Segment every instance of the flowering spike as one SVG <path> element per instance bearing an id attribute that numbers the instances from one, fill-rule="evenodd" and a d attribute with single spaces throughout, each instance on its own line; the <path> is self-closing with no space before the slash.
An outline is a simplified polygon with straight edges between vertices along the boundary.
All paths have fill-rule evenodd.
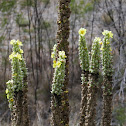
<path id="1" fill-rule="evenodd" d="M 15 41 L 17 40 L 12 40 L 11 39 L 10 44 L 13 45 L 23 46 L 22 42 L 18 41 L 20 40 Z"/>
<path id="2" fill-rule="evenodd" d="M 86 29 L 82 28 L 79 30 L 79 56 L 81 69 L 85 71 L 89 71 L 89 54 L 86 43 L 85 36 L 84 36 L 86 32 Z M 81 33 L 82 31 L 83 35 Z"/>
<path id="3" fill-rule="evenodd" d="M 107 126 L 111 125 L 111 120 L 112 108 L 111 110 L 112 102 L 112 75 L 113 71 L 112 66 L 112 56 L 111 52 L 112 50 L 110 44 L 110 38 L 113 38 L 113 35 L 111 31 L 109 31 L 105 30 L 103 33 L 104 37 L 103 39 L 102 54 L 102 62 L 103 78 L 103 88 L 104 86 L 103 91 L 103 109 L 102 120 L 102 124 L 103 126 Z"/>
<path id="4" fill-rule="evenodd" d="M 56 47 L 55 44 L 53 50 L 52 54 L 54 54 L 53 67 L 54 69 L 55 67 L 55 70 L 53 80 L 52 89 L 51 93 L 54 94 L 61 95 L 62 91 L 63 92 L 62 88 L 64 87 L 63 82 L 64 84 L 65 70 L 66 56 L 64 51 L 59 51 L 58 54 L 58 58 L 56 62 L 55 58 L 56 60 Z"/>
<path id="5" fill-rule="evenodd" d="M 113 38 L 113 33 L 111 31 L 105 30 L 103 31 L 105 32 L 102 32 L 103 35 L 109 38 Z"/>
<path id="6" fill-rule="evenodd" d="M 12 76 L 12 80 L 10 80 L 6 83 L 7 87 L 5 93 L 6 91 L 7 98 L 9 103 L 9 107 L 11 111 L 12 114 L 11 115 L 12 125 L 16 126 L 21 124 L 19 123 L 22 122 L 22 125 L 29 125 L 28 111 L 27 98 L 27 70 L 26 66 L 25 61 L 22 54 L 23 54 L 23 50 L 19 47 L 23 45 L 19 40 L 11 40 L 10 44 L 14 47 L 12 49 L 13 51 L 11 55 L 9 55 L 9 59 L 11 60 Z M 17 120 L 20 118 L 22 120 Z"/>
<path id="7" fill-rule="evenodd" d="M 102 33 L 104 36 L 103 43 L 101 48 L 102 52 L 102 63 L 103 75 L 107 76 L 111 76 L 112 72 L 112 58 L 111 51 L 112 51 L 110 43 L 110 38 L 114 37 L 112 36 L 114 35 L 110 32 L 112 31 L 108 31 L 106 30 Z"/>
<path id="8" fill-rule="evenodd" d="M 84 36 L 86 33 L 86 29 L 82 28 L 80 28 L 80 30 L 78 32 L 80 36 Z"/>
<path id="9" fill-rule="evenodd" d="M 90 70 L 91 73 L 93 73 L 97 74 L 99 72 L 100 60 L 100 47 L 99 42 L 100 44 L 101 40 L 99 37 L 95 37 L 94 41 L 92 45 L 91 56 Z"/>
<path id="10" fill-rule="evenodd" d="M 86 30 L 87 29 L 81 28 L 78 33 L 79 33 L 79 49 L 78 47 L 79 52 L 80 66 L 82 71 L 81 78 L 82 82 L 82 86 L 81 97 L 82 97 L 81 102 L 81 115 L 80 122 L 80 126 L 83 126 L 85 122 L 86 108 L 87 102 L 87 98 L 88 82 L 89 66 L 89 53 L 87 47 L 85 38 Z"/>

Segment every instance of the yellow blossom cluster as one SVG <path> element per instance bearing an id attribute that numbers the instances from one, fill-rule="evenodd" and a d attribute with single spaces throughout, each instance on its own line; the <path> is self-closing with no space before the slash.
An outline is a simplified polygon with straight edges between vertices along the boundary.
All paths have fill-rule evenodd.
<path id="1" fill-rule="evenodd" d="M 22 41 L 21 43 L 18 39 L 17 41 L 15 40 L 11 40 L 10 43 L 12 45 L 17 44 L 19 46 L 23 46 Z"/>
<path id="2" fill-rule="evenodd" d="M 111 31 L 105 30 L 103 30 L 105 31 L 101 33 L 105 36 L 108 36 L 109 38 L 113 38 L 113 33 Z"/>
<path id="3" fill-rule="evenodd" d="M 80 30 L 78 32 L 80 36 L 84 36 L 86 33 L 86 29 L 82 28 L 80 28 Z"/>
<path id="4" fill-rule="evenodd" d="M 20 52 L 21 54 L 24 53 L 22 49 L 20 49 Z"/>
<path id="5" fill-rule="evenodd" d="M 21 46 L 23 46 L 22 42 L 21 42 L 18 40 L 11 40 L 10 43 L 12 46 L 12 52 L 9 56 L 10 61 L 11 60 L 12 76 L 12 80 L 10 80 L 6 83 L 7 85 L 6 92 L 5 90 L 9 104 L 9 108 L 12 109 L 13 109 L 13 103 L 15 95 L 15 91 L 18 92 L 18 91 L 23 89 L 24 85 L 26 85 L 26 83 L 23 83 L 23 78 L 27 75 L 27 71 L 25 61 L 22 54 L 23 53 L 23 49 L 22 51 Z"/>
<path id="6" fill-rule="evenodd" d="M 22 58 L 21 54 L 13 52 L 11 53 L 13 54 L 9 55 L 9 57 L 10 59 L 17 58 L 17 59 L 22 60 Z"/>
<path id="7" fill-rule="evenodd" d="M 61 95 L 62 91 L 63 92 L 62 88 L 64 87 L 64 81 L 65 73 L 65 69 L 66 57 L 67 57 L 64 51 L 57 51 L 57 45 L 54 45 L 53 50 L 53 52 L 51 54 L 51 58 L 53 58 L 53 68 L 56 68 L 54 69 L 54 73 L 53 80 L 52 89 L 51 93 L 54 94 Z"/>
<path id="8" fill-rule="evenodd" d="M 64 58 L 68 57 L 66 56 L 64 51 L 59 51 L 59 57 Z"/>
<path id="9" fill-rule="evenodd" d="M 103 46 L 103 42 L 98 44 L 102 45 L 100 49 L 101 50 L 103 51 L 105 47 L 106 44 L 107 48 L 108 46 L 111 52 L 112 50 L 112 48 L 110 46 L 110 40 L 108 39 L 113 38 L 113 33 L 111 31 L 105 30 L 101 33 L 105 36 L 103 40 L 104 41 L 104 45 Z"/>
<path id="10" fill-rule="evenodd" d="M 54 60 L 53 61 L 53 68 L 59 67 L 58 68 L 61 66 L 62 62 L 64 62 L 65 57 L 66 58 L 65 52 L 63 51 L 59 51 L 59 56 L 58 61 Z M 53 51 L 51 55 L 51 57 L 55 58 L 54 57 L 53 55 L 52 57 L 53 53 L 55 55 Z"/>

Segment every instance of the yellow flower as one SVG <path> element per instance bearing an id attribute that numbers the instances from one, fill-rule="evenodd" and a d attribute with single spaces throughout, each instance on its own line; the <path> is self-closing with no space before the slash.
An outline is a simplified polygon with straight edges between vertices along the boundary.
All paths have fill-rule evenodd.
<path id="1" fill-rule="evenodd" d="M 105 31 L 101 33 L 105 36 L 106 35 L 107 35 L 111 38 L 113 38 L 113 33 L 111 31 L 105 30 L 103 30 Z"/>
<path id="2" fill-rule="evenodd" d="M 101 46 L 103 44 L 101 40 L 99 43 Z"/>
<path id="3" fill-rule="evenodd" d="M 103 35 L 107 35 L 109 31 L 108 30 L 104 30 L 102 33 Z"/>
<path id="4" fill-rule="evenodd" d="M 14 101 L 12 97 L 10 100 L 12 103 Z"/>
<path id="5" fill-rule="evenodd" d="M 103 50 L 103 44 L 100 49 L 101 50 Z"/>
<path id="6" fill-rule="evenodd" d="M 10 43 L 11 45 L 16 44 L 20 46 L 23 46 L 22 41 L 21 43 L 18 39 L 17 41 L 15 40 L 11 40 Z"/>
<path id="7" fill-rule="evenodd" d="M 9 54 L 9 59 L 12 59 L 13 57 L 12 53 L 10 56 Z"/>
<path id="8" fill-rule="evenodd" d="M 55 65 L 56 61 L 56 60 L 54 60 L 53 62 Z"/>
<path id="9" fill-rule="evenodd" d="M 56 61 L 57 60 L 53 60 L 53 68 L 55 68 L 57 66 Z"/>
<path id="10" fill-rule="evenodd" d="M 17 43 L 19 46 L 23 46 L 22 41 L 21 43 L 18 39 L 17 42 Z"/>
<path id="11" fill-rule="evenodd" d="M 53 51 L 51 54 L 51 58 L 54 58 L 55 55 Z"/>
<path id="12" fill-rule="evenodd" d="M 61 66 L 61 62 L 59 61 L 57 61 L 56 66 L 59 68 Z"/>
<path id="13" fill-rule="evenodd" d="M 23 50 L 21 48 L 20 51 L 21 55 L 23 52 Z"/>
<path id="14" fill-rule="evenodd" d="M 86 33 L 86 29 L 82 28 L 80 28 L 79 32 L 78 30 L 79 35 L 84 36 Z"/>
<path id="15" fill-rule="evenodd" d="M 7 93 L 5 94 L 8 94 L 9 90 L 7 88 L 5 92 Z"/>
<path id="16" fill-rule="evenodd" d="M 20 54 L 18 52 L 15 57 L 16 57 L 20 60 L 22 60 L 22 58 Z"/>
<path id="17" fill-rule="evenodd" d="M 64 91 L 64 93 L 68 93 L 68 91 Z"/>
<path id="18" fill-rule="evenodd" d="M 58 21 L 58 23 L 61 23 L 61 21 Z"/>
<path id="19" fill-rule="evenodd" d="M 106 44 L 110 44 L 110 42 L 106 42 Z"/>
<path id="20" fill-rule="evenodd" d="M 12 59 L 14 57 L 15 53 L 16 52 L 11 52 L 13 53 L 9 55 L 9 58 Z"/>
<path id="21" fill-rule="evenodd" d="M 11 56 L 10 54 L 9 57 L 10 59 L 14 58 L 14 57 L 19 59 L 22 60 L 21 55 L 18 53 L 12 52 Z"/>
<path id="22" fill-rule="evenodd" d="M 7 94 L 7 99 L 9 99 L 9 94 Z"/>
<path id="23" fill-rule="evenodd" d="M 112 48 L 110 48 L 110 51 L 112 51 Z"/>
<path id="24" fill-rule="evenodd" d="M 110 38 L 113 38 L 113 34 L 110 30 L 109 34 Z"/>
<path id="25" fill-rule="evenodd" d="M 66 58 L 68 56 L 66 56 L 64 51 L 59 51 L 59 57 Z"/>
<path id="26" fill-rule="evenodd" d="M 56 68 L 57 64 L 55 62 L 53 65 L 53 68 Z"/>
<path id="27" fill-rule="evenodd" d="M 10 43 L 11 45 L 16 44 L 16 40 L 11 40 Z"/>

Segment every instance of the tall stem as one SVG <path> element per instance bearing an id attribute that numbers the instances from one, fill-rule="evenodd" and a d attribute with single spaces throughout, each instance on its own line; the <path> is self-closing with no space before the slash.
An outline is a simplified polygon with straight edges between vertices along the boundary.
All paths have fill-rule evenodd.
<path id="1" fill-rule="evenodd" d="M 81 102 L 80 117 L 80 126 L 85 126 L 85 118 L 86 114 L 87 100 L 87 95 L 88 83 L 89 67 L 89 53 L 87 47 L 85 36 L 86 32 L 86 29 L 82 28 L 79 30 L 79 49 L 78 47 L 79 52 L 80 66 L 83 73 L 82 72 L 81 78 L 82 82 L 81 89 Z"/>
<path id="2" fill-rule="evenodd" d="M 103 44 L 101 48 L 102 52 L 102 61 L 103 77 L 103 109 L 102 122 L 102 126 L 111 126 L 111 119 L 112 117 L 111 118 L 112 112 L 112 75 L 113 71 L 112 66 L 112 56 L 111 51 L 112 51 L 110 43 L 110 38 L 113 38 L 113 33 L 112 35 L 111 31 L 109 31 L 105 30 L 102 34 L 104 35 Z"/>
<path id="3" fill-rule="evenodd" d="M 90 69 L 90 73 L 88 85 L 88 89 L 87 102 L 86 114 L 85 121 L 85 126 L 95 126 L 96 110 L 97 93 L 98 79 L 99 72 L 100 60 L 100 47 L 99 43 L 101 42 L 101 39 L 97 37 L 95 37 L 95 38 L 92 45 L 91 56 Z"/>
<path id="4" fill-rule="evenodd" d="M 68 95 L 67 86 L 68 88 L 69 76 L 68 70 L 69 66 L 69 44 L 68 40 L 69 36 L 69 29 L 70 31 L 69 24 L 70 10 L 69 5 L 71 0 L 59 0 L 59 4 L 58 17 L 57 23 L 58 27 L 57 36 L 57 41 L 58 45 L 57 49 L 65 52 L 66 56 L 67 56 L 66 60 L 65 71 L 65 79 L 64 84 L 63 91 L 62 95 L 52 95 L 52 107 L 51 105 L 52 111 L 52 126 L 69 126 L 69 108 Z"/>

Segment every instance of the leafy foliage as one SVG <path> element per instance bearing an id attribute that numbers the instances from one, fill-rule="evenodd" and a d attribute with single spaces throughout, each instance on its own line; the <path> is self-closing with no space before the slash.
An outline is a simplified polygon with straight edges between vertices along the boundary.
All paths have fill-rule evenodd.
<path id="1" fill-rule="evenodd" d="M 2 0 L 0 4 L 0 11 L 5 12 L 9 12 L 14 6 L 16 2 L 16 0 L 9 0 L 5 1 L 7 0 Z"/>

